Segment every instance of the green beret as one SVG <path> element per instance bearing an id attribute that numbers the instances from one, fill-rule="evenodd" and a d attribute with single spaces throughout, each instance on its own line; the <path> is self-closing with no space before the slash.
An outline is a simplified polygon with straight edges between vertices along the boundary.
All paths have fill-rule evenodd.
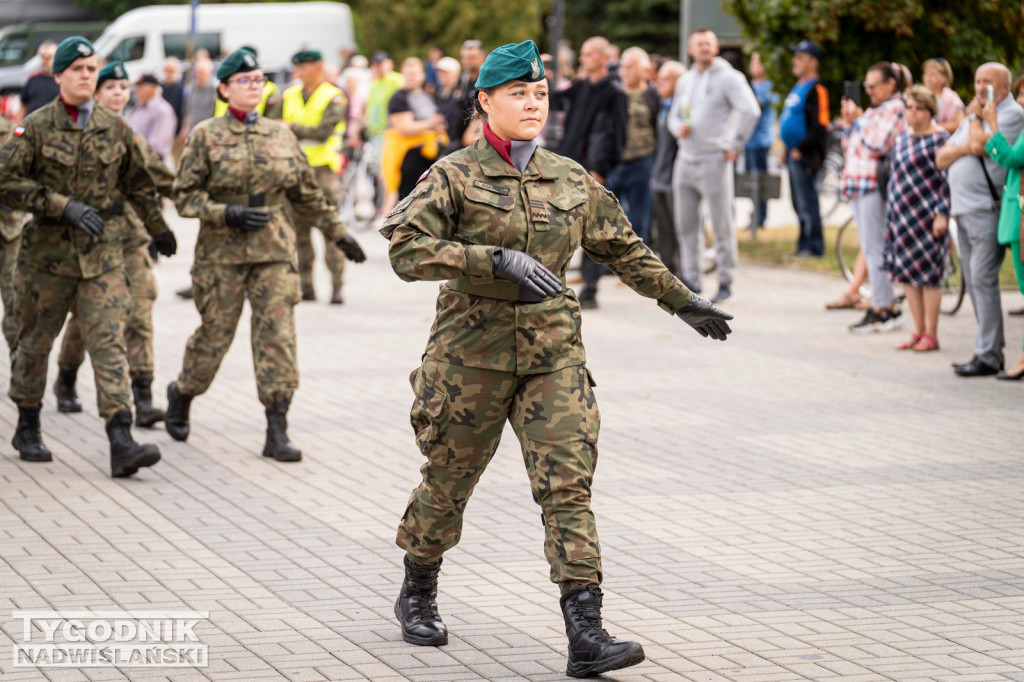
<path id="1" fill-rule="evenodd" d="M 80 36 L 72 36 L 63 40 L 58 46 L 56 50 L 52 67 L 52 72 L 55 74 L 61 73 L 77 59 L 91 56 L 95 54 L 95 50 L 91 42 L 85 38 Z"/>
<path id="2" fill-rule="evenodd" d="M 480 89 L 492 88 L 514 80 L 533 82 L 539 81 L 545 77 L 545 72 L 539 51 L 535 43 L 531 39 L 521 43 L 504 45 L 490 52 L 480 69 L 476 83 L 476 87 Z"/>
<path id="3" fill-rule="evenodd" d="M 252 71 L 260 68 L 257 60 L 253 53 L 245 49 L 239 49 L 229 55 L 219 66 L 216 73 L 217 78 L 222 82 L 226 81 L 230 76 L 236 73 Z"/>
<path id="4" fill-rule="evenodd" d="M 98 73 L 97 88 L 106 80 L 128 80 L 129 76 L 122 61 L 113 61 L 105 65 Z"/>
<path id="5" fill-rule="evenodd" d="M 317 62 L 322 60 L 322 56 L 319 50 L 303 50 L 294 54 L 291 59 L 292 64 L 297 65 L 305 63 Z"/>
<path id="6" fill-rule="evenodd" d="M 258 58 L 259 50 L 255 46 L 249 45 L 241 45 L 240 48 L 248 51 Z"/>

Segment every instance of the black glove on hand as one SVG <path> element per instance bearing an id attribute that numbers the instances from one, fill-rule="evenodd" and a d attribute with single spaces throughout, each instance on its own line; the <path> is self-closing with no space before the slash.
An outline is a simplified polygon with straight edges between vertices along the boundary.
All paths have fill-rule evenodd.
<path id="1" fill-rule="evenodd" d="M 151 245 L 158 254 L 169 257 L 175 254 L 177 249 L 177 242 L 174 234 L 170 229 L 153 236 Z"/>
<path id="2" fill-rule="evenodd" d="M 96 209 L 84 203 L 72 200 L 69 200 L 63 212 L 63 218 L 72 225 L 91 236 L 98 236 L 104 233 L 105 224 Z"/>
<path id="3" fill-rule="evenodd" d="M 249 231 L 258 231 L 264 228 L 269 221 L 269 212 L 263 209 L 257 208 L 251 208 L 236 204 L 231 204 L 226 207 L 224 215 L 224 221 L 229 226 Z"/>
<path id="4" fill-rule="evenodd" d="M 726 320 L 732 320 L 733 316 L 718 308 L 707 300 L 693 293 L 689 302 L 675 314 L 692 327 L 704 337 L 709 337 L 719 340 L 724 341 L 731 330 Z"/>
<path id="5" fill-rule="evenodd" d="M 357 263 L 363 263 L 366 259 L 365 254 L 358 242 L 351 235 L 347 235 L 335 242 L 336 246 L 341 250 L 348 260 Z"/>
<path id="6" fill-rule="evenodd" d="M 564 288 L 560 279 L 541 263 L 522 251 L 498 247 L 493 252 L 493 268 L 496 277 L 519 284 L 521 288 L 520 300 L 526 302 L 538 302 L 556 296 L 562 292 Z"/>

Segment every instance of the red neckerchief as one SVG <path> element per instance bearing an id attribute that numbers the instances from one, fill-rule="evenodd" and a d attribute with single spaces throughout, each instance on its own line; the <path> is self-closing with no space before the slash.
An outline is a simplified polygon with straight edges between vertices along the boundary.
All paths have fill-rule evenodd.
<path id="1" fill-rule="evenodd" d="M 245 124 L 245 117 L 247 112 L 242 111 L 229 105 L 228 110 L 236 119 Z"/>
<path id="2" fill-rule="evenodd" d="M 511 146 L 511 141 L 505 141 L 500 138 L 490 129 L 489 124 L 484 123 L 483 128 L 483 133 L 486 139 L 500 156 L 510 165 L 514 166 L 510 156 Z"/>
<path id="3" fill-rule="evenodd" d="M 79 111 L 77 106 L 70 105 L 61 97 L 61 102 L 70 117 L 77 123 L 78 121 Z"/>

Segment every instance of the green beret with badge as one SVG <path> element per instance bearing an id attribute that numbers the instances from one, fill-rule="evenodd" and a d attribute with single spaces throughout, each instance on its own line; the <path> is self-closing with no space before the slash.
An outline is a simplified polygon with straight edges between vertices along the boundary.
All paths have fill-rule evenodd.
<path id="1" fill-rule="evenodd" d="M 493 88 L 513 80 L 536 82 L 541 80 L 546 76 L 538 47 L 531 39 L 517 44 L 512 43 L 504 45 L 490 52 L 480 69 L 476 84 L 477 89 Z"/>
<path id="2" fill-rule="evenodd" d="M 65 39 L 59 44 L 55 53 L 52 67 L 52 71 L 55 75 L 61 73 L 77 59 L 85 57 L 89 57 L 95 54 L 95 48 L 89 40 L 80 36 L 72 36 Z"/>
<path id="3" fill-rule="evenodd" d="M 316 50 L 303 50 L 294 54 L 291 59 L 292 65 L 297 65 L 322 61 L 322 55 L 320 51 Z"/>
<path id="4" fill-rule="evenodd" d="M 114 61 L 105 65 L 98 73 L 97 84 L 97 88 L 104 82 L 108 80 L 128 80 L 129 77 L 123 62 L 119 61 Z"/>
<path id="5" fill-rule="evenodd" d="M 243 48 L 231 53 L 219 66 L 216 73 L 217 78 L 222 82 L 226 81 L 229 77 L 236 73 L 253 71 L 260 68 L 257 59 L 253 53 Z"/>

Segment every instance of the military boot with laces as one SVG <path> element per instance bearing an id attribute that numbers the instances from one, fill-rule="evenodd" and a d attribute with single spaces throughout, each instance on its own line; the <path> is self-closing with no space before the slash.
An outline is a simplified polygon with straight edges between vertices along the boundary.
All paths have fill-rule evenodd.
<path id="1" fill-rule="evenodd" d="M 47 462 L 52 461 L 52 454 L 48 447 L 43 443 L 41 436 L 40 413 L 40 407 L 25 407 L 18 405 L 19 418 L 14 436 L 11 444 L 17 449 L 22 460 L 32 462 Z"/>
<path id="2" fill-rule="evenodd" d="M 301 460 L 301 450 L 289 441 L 287 430 L 287 414 L 289 407 L 289 401 L 278 401 L 265 408 L 267 421 L 266 442 L 262 453 L 264 457 L 272 457 L 279 462 L 296 462 Z"/>
<path id="3" fill-rule="evenodd" d="M 568 590 L 562 595 L 560 603 L 565 621 L 567 637 L 569 641 L 567 675 L 576 678 L 585 677 L 634 665 L 644 660 L 645 654 L 640 643 L 620 640 L 609 635 L 602 625 L 601 611 L 603 594 L 600 588 L 595 585 L 585 585 Z"/>
<path id="4" fill-rule="evenodd" d="M 411 562 L 407 555 L 404 559 L 405 575 L 400 594 L 395 605 L 395 614 L 400 623 L 404 640 L 409 643 L 422 646 L 440 646 L 448 643 L 448 632 L 439 614 L 436 602 L 438 573 L 441 565 L 440 559 L 433 565 L 419 565 Z"/>
<path id="5" fill-rule="evenodd" d="M 142 427 L 149 427 L 165 419 L 165 411 L 160 409 L 153 405 L 151 387 L 153 378 L 152 374 L 140 374 L 132 379 L 131 385 L 136 411 L 136 425 Z"/>
<path id="6" fill-rule="evenodd" d="M 161 455 L 157 446 L 152 444 L 140 444 L 135 442 L 131 434 L 132 414 L 127 410 L 119 410 L 105 426 L 110 444 L 111 468 L 111 475 L 115 478 L 128 477 L 134 475 L 140 468 L 152 466 L 160 461 Z"/>
<path id="7" fill-rule="evenodd" d="M 82 411 L 82 405 L 77 395 L 76 387 L 77 375 L 77 368 L 68 369 L 64 368 L 59 368 L 58 375 L 53 387 L 54 393 L 57 399 L 57 403 L 58 411 L 62 413 L 77 413 Z"/>

